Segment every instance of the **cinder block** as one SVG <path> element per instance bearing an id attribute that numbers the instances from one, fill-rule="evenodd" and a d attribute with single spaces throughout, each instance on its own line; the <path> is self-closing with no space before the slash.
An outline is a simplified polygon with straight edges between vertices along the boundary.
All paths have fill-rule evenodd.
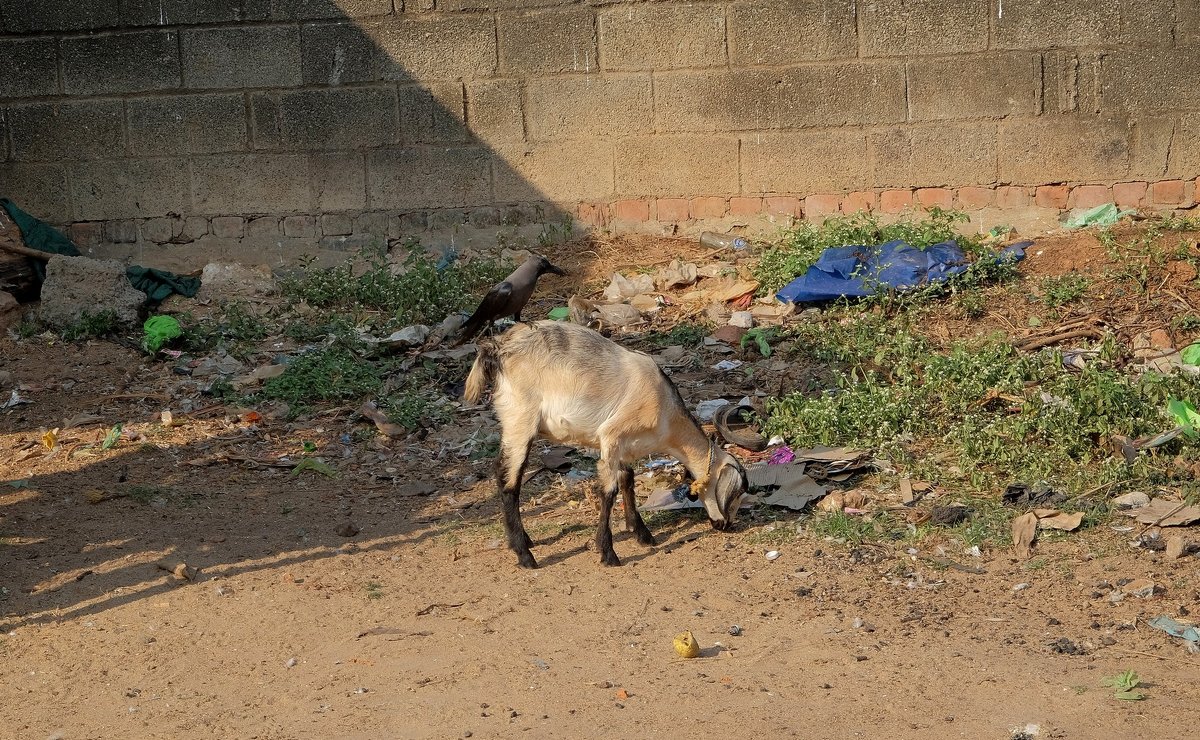
<path id="1" fill-rule="evenodd" d="M 177 216 L 170 216 L 147 219 L 140 224 L 140 233 L 142 240 L 162 244 L 170 243 L 177 240 L 182 235 L 184 227 L 184 220 Z"/>
<path id="2" fill-rule="evenodd" d="M 1046 208 L 1061 209 L 1066 208 L 1069 199 L 1070 191 L 1070 187 L 1066 185 L 1046 185 L 1037 187 L 1034 196 L 1034 203 L 1039 207 Z"/>
<path id="3" fill-rule="evenodd" d="M 1200 107 L 1200 88 L 1185 70 L 1194 70 L 1200 63 L 1200 49 L 1194 47 L 1182 49 L 1121 51 L 1104 57 L 1101 69 L 1101 103 L 1104 110 L 1121 110 L 1135 112 L 1170 110 L 1195 110 Z"/>
<path id="4" fill-rule="evenodd" d="M 88 102 L 40 103 L 9 107 L 7 118 L 12 144 L 12 158 L 16 160 L 49 161 L 86 159 L 109 156 L 124 149 L 120 101 L 89 101 Z"/>
<path id="5" fill-rule="evenodd" d="M 220 213 L 258 213 L 303 212 L 313 210 L 306 156 L 298 154 L 251 154 L 247 155 L 219 155 L 192 158 L 191 181 L 194 212 L 207 214 Z"/>
<path id="6" fill-rule="evenodd" d="M 1004 12 L 995 19 L 993 48 L 1037 48 L 1107 46 L 1116 44 L 1171 45 L 1171 33 L 1167 32 L 1174 24 L 1174 0 L 1120 0 L 1116 2 L 1096 3 L 1089 0 L 1058 0 L 1052 4 L 1034 0 L 1008 0 L 1003 7 Z"/>
<path id="7" fill-rule="evenodd" d="M 434 231 L 455 229 L 465 224 L 467 215 L 465 211 L 456 209 L 442 209 L 430 213 L 428 219 L 429 229 Z"/>
<path id="8" fill-rule="evenodd" d="M 524 129 L 520 85 L 516 79 L 500 79 L 469 82 L 466 87 L 466 101 L 467 117 L 470 133 L 487 142 L 510 142 L 520 140 L 524 135 Z"/>
<path id="9" fill-rule="evenodd" d="M 185 220 L 183 235 L 189 241 L 193 241 L 202 237 L 209 233 L 209 221 L 206 217 L 198 216 L 189 216 Z"/>
<path id="10" fill-rule="evenodd" d="M 1069 205 L 1073 208 L 1092 208 L 1112 201 L 1111 189 L 1103 185 L 1081 185 L 1072 189 L 1069 198 Z"/>
<path id="11" fill-rule="evenodd" d="M 763 211 L 772 215 L 782 215 L 798 217 L 802 214 L 803 210 L 800 198 L 793 196 L 769 196 L 763 198 Z M 821 197 L 819 196 L 809 196 L 812 197 Z"/>
<path id="12" fill-rule="evenodd" d="M 726 199 L 721 197 L 713 197 L 699 197 L 691 199 L 690 208 L 693 217 L 697 219 L 712 219 L 721 218 L 725 216 L 728 206 Z"/>
<path id="13" fill-rule="evenodd" d="M 803 213 L 807 220 L 815 222 L 823 222 L 827 217 L 836 215 L 840 212 L 841 195 L 829 193 L 830 194 L 816 194 L 807 196 L 804 200 Z"/>
<path id="14" fill-rule="evenodd" d="M 367 182 L 368 202 L 372 208 L 386 209 L 390 208 L 401 209 L 456 207 L 483 205 L 492 200 L 492 189 L 490 153 L 481 147 L 465 146 L 461 147 L 413 147 L 372 151 L 367 154 Z"/>
<path id="15" fill-rule="evenodd" d="M 270 13 L 270 0 L 205 0 L 201 3 L 194 0 L 120 0 L 122 22 L 127 25 L 149 25 L 154 26 L 203 24 L 225 22 L 266 20 Z"/>
<path id="16" fill-rule="evenodd" d="M 956 197 L 957 208 L 958 207 L 964 210 L 978 210 L 992 205 L 994 201 L 994 192 L 992 188 L 984 187 L 962 187 L 957 190 Z"/>
<path id="17" fill-rule="evenodd" d="M 1173 205 L 1185 203 L 1185 183 L 1181 180 L 1165 180 L 1153 183 L 1150 187 L 1150 199 L 1154 204 Z"/>
<path id="18" fill-rule="evenodd" d="M 690 217 L 689 200 L 685 198 L 660 198 L 655 200 L 655 220 L 666 223 L 680 223 L 688 221 Z"/>
<path id="19" fill-rule="evenodd" d="M 427 227 L 428 217 L 424 211 L 413 211 L 394 215 L 389 219 L 388 234 L 389 238 L 402 238 L 410 234 L 424 231 Z"/>
<path id="20" fill-rule="evenodd" d="M 1050 118 L 1001 122 L 997 149 L 999 180 L 1027 184 L 1035 184 L 1087 180 L 1111 180 L 1124 177 L 1128 167 L 1129 147 L 1124 121 L 1078 116 L 1061 116 Z"/>
<path id="21" fill-rule="evenodd" d="M 651 138 L 633 138 L 622 141 L 615 157 L 615 189 L 617 193 L 630 195 L 685 196 L 733 190 L 738 182 L 738 143 L 735 138 L 711 136 L 682 137 L 659 136 Z"/>
<path id="22" fill-rule="evenodd" d="M 310 215 L 296 215 L 285 217 L 283 222 L 284 236 L 294 238 L 315 238 L 317 222 L 315 217 Z"/>
<path id="23" fill-rule="evenodd" d="M 346 236 L 353 233 L 352 221 L 349 215 L 341 214 L 324 214 L 321 218 L 321 231 L 323 236 Z"/>
<path id="24" fill-rule="evenodd" d="M 870 163 L 865 155 L 866 147 L 863 131 L 850 129 L 832 129 L 797 132 L 745 135 L 741 147 L 741 183 L 745 191 L 761 193 L 782 192 L 802 193 L 829 192 L 860 189 L 874 182 Z"/>
<path id="25" fill-rule="evenodd" d="M 499 226 L 501 222 L 500 210 L 492 207 L 485 207 L 471 210 L 468 216 L 468 223 L 475 228 L 487 228 Z"/>
<path id="26" fill-rule="evenodd" d="M 1113 184 L 1113 191 L 1114 201 L 1117 206 L 1124 207 L 1138 207 L 1142 205 L 1146 198 L 1148 187 L 1148 183 L 1144 182 L 1126 182 Z"/>
<path id="27" fill-rule="evenodd" d="M 600 76 L 550 78 L 530 80 L 526 86 L 526 121 L 529 137 L 534 140 L 554 138 L 583 138 L 634 135 L 651 131 L 653 124 L 653 98 L 650 78 L 646 75 L 612 77 Z"/>
<path id="28" fill-rule="evenodd" d="M 514 148 L 496 148 L 494 152 L 495 200 L 503 202 L 517 202 L 549 200 L 559 202 L 595 200 L 611 196 L 614 192 L 613 169 L 614 154 L 612 142 L 595 139 L 570 142 L 559 141 L 534 143 Z"/>
<path id="29" fill-rule="evenodd" d="M 422 86 L 403 86 L 399 88 L 399 103 L 401 138 L 406 143 L 451 143 L 467 141 L 468 137 L 465 120 L 465 109 L 464 90 L 461 82 L 432 82 Z"/>
<path id="30" fill-rule="evenodd" d="M 348 23 L 334 24 L 325 23 L 304 25 L 301 32 L 302 76 L 305 84 L 336 86 L 346 83 L 377 81 L 383 79 L 380 67 L 380 56 L 373 35 L 377 32 L 375 26 L 370 24 Z"/>
<path id="31" fill-rule="evenodd" d="M 214 94 L 159 97 L 128 100 L 126 105 L 130 154 L 146 156 L 187 153 L 210 153 L 245 150 L 247 143 L 246 119 L 244 99 L 241 94 Z"/>
<path id="32" fill-rule="evenodd" d="M 386 15 L 393 13 L 393 0 L 327 0 L 272 0 L 271 18 L 283 20 L 300 20 L 342 18 L 359 18 Z"/>
<path id="33" fill-rule="evenodd" d="M 232 216 L 219 216 L 211 219 L 211 227 L 213 236 L 224 239 L 241 239 L 244 235 L 245 225 L 245 221 L 242 217 Z"/>
<path id="34" fill-rule="evenodd" d="M 1 0 L 0 5 L 0 17 L 6 30 L 13 33 L 52 31 L 90 30 L 115 27 L 120 24 L 119 0 L 91 0 L 82 3 L 64 2 L 41 2 L 34 0 Z"/>
<path id="35" fill-rule="evenodd" d="M 726 63 L 724 9 L 719 5 L 638 4 L 606 9 L 599 15 L 599 44 L 604 70 L 655 70 L 720 66 Z"/>
<path id="36" fill-rule="evenodd" d="M 577 222 L 586 228 L 604 228 L 608 223 L 606 207 L 600 204 L 590 203 L 580 203 L 575 210 L 575 217 Z"/>
<path id="37" fill-rule="evenodd" d="M 854 0 L 815 0 L 804 2 L 780 2 L 776 0 L 756 0 L 730 6 L 728 13 L 729 54 L 731 63 L 738 66 L 759 65 L 785 65 L 806 61 L 857 56 L 858 49 Z"/>
<path id="38" fill-rule="evenodd" d="M 731 197 L 729 201 L 729 215 L 734 216 L 751 216 L 761 213 L 763 209 L 763 200 L 759 197 L 751 197 L 739 196 L 737 197 Z"/>
<path id="39" fill-rule="evenodd" d="M 1101 57 L 1099 53 L 1080 53 L 1068 50 L 1053 50 L 1042 54 L 1042 108 L 1045 113 L 1093 113 L 1099 106 Z"/>
<path id="40" fill-rule="evenodd" d="M 1179 124 L 1173 135 L 1167 166 L 1166 176 L 1176 178 L 1189 178 L 1200 172 L 1200 114 L 1190 113 L 1180 116 Z"/>
<path id="41" fill-rule="evenodd" d="M 564 4 L 563 0 L 437 0 L 436 5 L 437 10 L 447 12 L 454 12 L 466 10 L 516 10 L 531 9 Z M 410 2 L 406 9 L 410 8 L 413 3 Z M 429 0 L 418 0 L 423 3 Z"/>
<path id="42" fill-rule="evenodd" d="M 71 195 L 76 218 L 80 220 L 105 220 L 125 218 L 141 218 L 188 212 L 190 203 L 188 189 L 188 172 L 187 161 L 181 158 L 164 159 L 123 159 L 78 163 L 70 166 Z"/>
<path id="43" fill-rule="evenodd" d="M 996 206 L 1002 209 L 1023 208 L 1029 206 L 1032 201 L 1029 188 L 1014 186 L 1004 186 L 996 188 Z"/>
<path id="44" fill-rule="evenodd" d="M 1037 93 L 1042 83 L 1041 59 L 1033 53 L 1012 52 L 1003 55 L 971 56 L 957 55 L 953 57 L 927 59 L 917 58 L 910 61 L 908 67 L 908 82 L 909 100 L 912 120 L 936 120 L 962 118 L 995 118 L 1013 115 L 1033 115 L 1037 113 Z"/>
<path id="45" fill-rule="evenodd" d="M 1186 0 L 1177 4 L 1177 13 L 1178 23 L 1176 29 L 1177 36 L 1182 40 L 1200 40 L 1200 4 L 1192 0 Z"/>
<path id="46" fill-rule="evenodd" d="M 862 33 L 861 44 L 864 56 L 901 56 L 927 54 L 934 47 L 959 53 L 982 51 L 988 48 L 989 18 L 989 0 L 875 0 L 858 6 Z"/>
<path id="47" fill-rule="evenodd" d="M 899 213 L 913 206 L 913 194 L 912 190 L 885 190 L 880 195 L 880 209 L 885 213 Z"/>
<path id="48" fill-rule="evenodd" d="M 181 80 L 178 37 L 175 31 L 138 31 L 106 35 L 62 38 L 59 44 L 63 74 L 63 88 L 66 95 L 98 95 L 152 91 L 180 88 Z"/>
<path id="49" fill-rule="evenodd" d="M 793 69 L 705 72 L 655 73 L 655 126 L 658 131 L 737 131 L 816 126 L 832 126 L 904 122 L 907 116 L 903 65 L 897 62 L 829 63 Z"/>
<path id="50" fill-rule="evenodd" d="M 941 187 L 995 182 L 996 176 L 996 131 L 994 123 L 946 123 L 918 125 L 907 128 L 873 132 L 868 137 L 868 148 L 874 174 L 872 184 L 890 187 Z"/>
<path id="51" fill-rule="evenodd" d="M 373 211 L 360 214 L 354 218 L 354 234 L 368 234 L 378 236 L 386 236 L 387 232 L 387 217 L 386 213 Z"/>
<path id="52" fill-rule="evenodd" d="M 127 219 L 125 220 L 115 220 L 104 222 L 103 231 L 105 240 L 109 242 L 117 244 L 126 243 L 136 243 L 138 239 L 138 231 L 136 222 L 132 220 Z"/>
<path id="53" fill-rule="evenodd" d="M 877 194 L 873 191 L 860 191 L 850 193 L 844 196 L 841 202 L 841 211 L 846 214 L 851 214 L 862 211 L 865 212 L 871 212 L 877 210 Z"/>
<path id="54" fill-rule="evenodd" d="M 84 249 L 98 245 L 103 241 L 103 235 L 102 222 L 77 222 L 69 225 L 66 231 L 67 236 L 76 246 Z"/>
<path id="55" fill-rule="evenodd" d="M 0 98 L 15 98 L 53 95 L 58 93 L 58 54 L 55 46 L 39 38 L 0 38 Z"/>
<path id="56" fill-rule="evenodd" d="M 255 94 L 250 97 L 254 126 L 254 146 L 259 149 L 286 150 L 327 150 L 368 148 L 400 143 L 396 90 L 390 87 L 287 91 Z"/>
<path id="57" fill-rule="evenodd" d="M 359 152 L 332 152 L 312 154 L 308 159 L 308 175 L 312 185 L 314 208 L 320 211 L 335 211 L 358 210 L 366 208 L 366 173 L 364 153 Z"/>
<path id="58" fill-rule="evenodd" d="M 650 204 L 647 199 L 625 199 L 613 202 L 610 207 L 611 214 L 614 221 L 622 221 L 643 222 L 649 220 Z"/>
<path id="59" fill-rule="evenodd" d="M 916 191 L 916 200 L 922 206 L 927 208 L 934 207 L 945 209 L 949 209 L 953 207 L 953 191 L 946 188 L 918 188 Z"/>
<path id="60" fill-rule="evenodd" d="M 585 73 L 597 71 L 596 35 L 592 10 L 586 8 L 534 13 L 504 14 L 499 15 L 498 35 L 499 68 L 501 73 L 527 76 L 568 72 Z"/>
<path id="61" fill-rule="evenodd" d="M 281 220 L 278 216 L 263 216 L 254 218 L 247 219 L 245 230 L 246 236 L 251 238 L 258 237 L 274 238 L 282 235 Z"/>
<path id="62" fill-rule="evenodd" d="M 192 89 L 209 88 L 222 88 L 231 89 L 298 86 L 302 80 L 299 27 L 284 27 L 251 26 L 247 27 L 191 29 L 182 32 L 184 86 Z"/>
<path id="63" fill-rule="evenodd" d="M 490 15 L 474 15 L 452 16 L 440 15 L 435 17 L 396 17 L 373 27 L 373 33 L 377 46 L 377 65 L 383 79 L 406 81 L 432 79 L 469 79 L 491 77 L 496 67 L 495 23 Z"/>
<path id="64" fill-rule="evenodd" d="M 1180 129 L 1179 121 L 1171 114 L 1157 115 L 1144 113 L 1132 118 L 1129 132 L 1130 140 L 1129 167 L 1126 177 L 1133 180 L 1155 181 L 1169 176 L 1170 159 L 1177 160 L 1188 152 L 1189 141 Z"/>
<path id="65" fill-rule="evenodd" d="M 0 162 L 5 162 L 9 160 L 8 144 L 9 138 L 8 134 L 7 113 L 4 109 L 0 109 Z"/>

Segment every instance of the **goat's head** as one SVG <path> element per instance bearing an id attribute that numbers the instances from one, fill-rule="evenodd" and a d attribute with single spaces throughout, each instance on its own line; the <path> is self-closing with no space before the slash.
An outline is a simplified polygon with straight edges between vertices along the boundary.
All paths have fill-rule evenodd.
<path id="1" fill-rule="evenodd" d="M 748 481 L 744 470 L 736 458 L 719 449 L 714 447 L 706 479 L 696 482 L 693 489 L 703 504 L 711 524 L 716 530 L 726 530 L 735 523 L 740 506 L 748 488 Z"/>

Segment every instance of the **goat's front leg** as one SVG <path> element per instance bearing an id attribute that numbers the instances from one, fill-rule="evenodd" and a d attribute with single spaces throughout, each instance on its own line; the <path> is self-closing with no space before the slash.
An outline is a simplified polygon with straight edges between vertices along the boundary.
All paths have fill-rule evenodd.
<path id="1" fill-rule="evenodd" d="M 648 546 L 657 544 L 654 537 L 644 522 L 637 508 L 635 493 L 635 481 L 633 468 L 626 466 L 619 471 L 619 485 L 623 501 L 626 530 L 633 533 L 640 544 Z"/>
<path id="2" fill-rule="evenodd" d="M 522 524 L 519 508 L 519 499 L 522 479 L 528 456 L 529 444 L 527 440 L 523 446 L 511 446 L 503 445 L 496 466 L 496 481 L 503 508 L 505 531 L 509 547 L 517 554 L 519 565 L 524 568 L 537 568 L 537 563 L 530 550 L 533 544 Z"/>
<path id="3" fill-rule="evenodd" d="M 609 566 L 620 566 L 621 562 L 613 548 L 610 518 L 611 511 L 615 500 L 619 482 L 620 472 L 607 465 L 602 454 L 600 483 L 601 483 L 599 520 L 595 541 L 596 549 L 600 554 L 602 564 Z"/>

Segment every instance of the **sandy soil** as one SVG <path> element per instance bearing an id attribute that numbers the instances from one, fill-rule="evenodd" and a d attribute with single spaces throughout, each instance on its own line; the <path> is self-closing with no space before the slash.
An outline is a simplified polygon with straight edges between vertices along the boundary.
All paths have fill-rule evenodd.
<path id="1" fill-rule="evenodd" d="M 503 546 L 485 460 L 435 459 L 436 439 L 369 446 L 340 441 L 361 422 L 339 409 L 296 424 L 243 418 L 222 408 L 160 422 L 168 370 L 110 342 L 52 346 L 0 339 L 0 368 L 28 387 L 32 404 L 1 412 L 0 538 L 0 738 L 308 738 L 597 737 L 1006 738 L 1030 724 L 1039 738 L 1187 737 L 1200 694 L 1200 660 L 1142 620 L 1200 609 L 1195 560 L 1168 561 L 1159 553 L 1130 549 L 1127 535 L 1103 529 L 1044 543 L 1036 561 L 1022 563 L 1006 551 L 948 555 L 986 572 L 964 573 L 907 555 L 904 544 L 851 547 L 802 537 L 786 542 L 773 562 L 751 541 L 764 525 L 749 522 L 728 535 L 688 519 L 652 519 L 659 546 L 647 548 L 622 533 L 615 542 L 625 567 L 605 569 L 589 546 L 595 521 L 583 487 L 545 473 L 527 487 L 526 516 L 541 569 L 523 572 Z M 296 452 L 306 440 L 337 465 L 339 479 L 240 461 L 240 451 Z M 1147 701 L 1119 702 L 1101 680 L 1128 668 L 1142 674 Z M 1161 586 L 1151 598 L 1110 600 L 1112 585 L 1145 577 Z M 681 661 L 672 650 L 673 635 L 690 628 L 704 647 L 701 659 Z M 118 421 L 137 437 L 102 451 L 94 445 Z M 163 570 L 182 562 L 199 571 L 192 581 Z M 39 439 L 52 427 L 62 427 L 54 454 Z M 431 483 L 432 495 L 415 495 L 418 481 Z M 345 537 L 348 521 L 362 530 Z"/>

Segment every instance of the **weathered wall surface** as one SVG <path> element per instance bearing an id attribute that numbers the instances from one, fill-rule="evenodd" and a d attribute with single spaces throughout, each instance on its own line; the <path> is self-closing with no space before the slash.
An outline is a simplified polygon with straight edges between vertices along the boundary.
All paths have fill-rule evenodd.
<path id="1" fill-rule="evenodd" d="M 77 241 L 186 242 L 204 235 L 339 240 L 357 235 L 399 235 L 464 223 L 482 227 L 572 216 L 587 225 L 748 217 L 761 212 L 798 216 L 868 208 L 894 212 L 916 202 L 966 208 L 1086 205 L 1114 198 L 1128 204 L 1192 205 L 1200 172 L 1200 0 L 751 0 L 731 2 L 498 0 L 0 0 L 0 192 L 54 223 L 70 224 Z"/>

